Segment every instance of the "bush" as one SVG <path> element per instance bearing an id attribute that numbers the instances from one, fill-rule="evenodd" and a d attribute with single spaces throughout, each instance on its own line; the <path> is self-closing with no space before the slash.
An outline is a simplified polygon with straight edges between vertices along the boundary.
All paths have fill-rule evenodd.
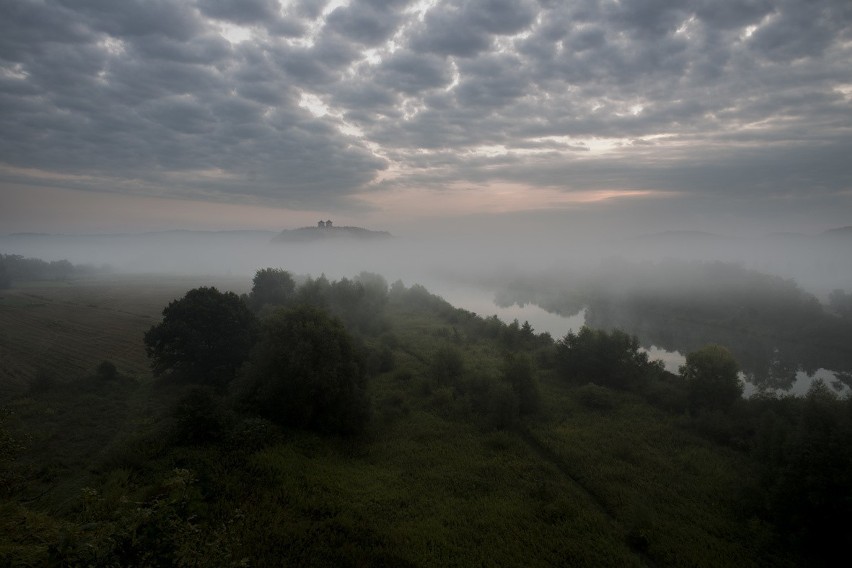
<path id="1" fill-rule="evenodd" d="M 200 388 L 194 388 L 179 401 L 173 413 L 175 420 L 174 436 L 177 443 L 194 444 L 200 444 L 218 441 L 222 438 L 225 428 L 225 415 L 219 404 L 207 390 Z"/>
<path id="2" fill-rule="evenodd" d="M 111 361 L 105 360 L 98 365 L 96 372 L 96 377 L 101 380 L 110 381 L 116 380 L 119 376 L 116 366 Z"/>
<path id="3" fill-rule="evenodd" d="M 576 392 L 578 399 L 582 405 L 588 408 L 596 410 L 608 410 L 613 408 L 615 404 L 614 392 L 607 388 L 591 383 L 578 388 Z"/>

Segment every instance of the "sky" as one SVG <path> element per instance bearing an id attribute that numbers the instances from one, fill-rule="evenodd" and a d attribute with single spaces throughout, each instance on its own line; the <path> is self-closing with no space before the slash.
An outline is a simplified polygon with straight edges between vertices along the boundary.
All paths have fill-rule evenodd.
<path id="1" fill-rule="evenodd" d="M 314 224 L 319 218 L 394 232 L 488 230 L 559 236 L 570 232 L 637 234 L 686 229 L 742 234 L 776 231 L 816 232 L 852 223 L 852 1 L 834 0 L 429 1 L 125 0 L 0 0 L 0 232 L 98 233 L 174 229 L 282 229 Z"/>

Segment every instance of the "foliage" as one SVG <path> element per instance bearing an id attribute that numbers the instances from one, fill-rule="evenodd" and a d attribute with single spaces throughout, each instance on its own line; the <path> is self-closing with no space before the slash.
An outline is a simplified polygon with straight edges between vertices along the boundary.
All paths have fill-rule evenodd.
<path id="1" fill-rule="evenodd" d="M 514 394 L 517 399 L 518 411 L 520 415 L 532 415 L 539 411 L 541 404 L 539 389 L 534 373 L 534 368 L 531 358 L 525 354 L 511 354 L 506 356 L 503 369 L 503 378 L 511 387 Z"/>
<path id="2" fill-rule="evenodd" d="M 838 289 L 829 296 L 829 310 L 824 309 L 815 297 L 790 280 L 748 269 L 738 264 L 719 262 L 691 262 L 670 260 L 661 262 L 608 261 L 594 270 L 581 274 L 564 273 L 528 276 L 507 283 L 498 295 L 504 303 L 533 302 L 551 312 L 570 315 L 585 307 L 585 325 L 599 329 L 618 329 L 639 336 L 645 347 L 652 346 L 688 354 L 711 342 L 729 347 L 752 384 L 774 388 L 790 388 L 799 369 L 812 373 L 821 367 L 841 371 L 852 370 L 852 318 L 848 317 L 849 294 Z"/>
<path id="3" fill-rule="evenodd" d="M 294 296 L 295 288 L 295 283 L 290 273 L 282 269 L 270 268 L 257 270 L 254 276 L 252 289 L 248 297 L 248 305 L 256 312 L 260 311 L 265 305 L 280 306 L 286 305 Z"/>
<path id="4" fill-rule="evenodd" d="M 7 425 L 11 412 L 7 407 L 0 407 L 0 495 L 5 494 L 10 488 L 13 478 L 9 471 L 10 465 L 23 448 L 21 440 L 10 432 Z"/>
<path id="5" fill-rule="evenodd" d="M 112 361 L 104 360 L 97 366 L 96 373 L 97 378 L 107 381 L 116 380 L 119 376 L 117 368 Z"/>
<path id="6" fill-rule="evenodd" d="M 186 444 L 201 444 L 218 441 L 223 438 L 226 428 L 224 412 L 212 394 L 207 390 L 195 387 L 179 400 L 173 412 L 175 421 L 174 438 L 177 443 Z"/>
<path id="7" fill-rule="evenodd" d="M 464 372 L 464 359 L 460 350 L 454 346 L 448 345 L 443 345 L 432 354 L 429 366 L 429 374 L 433 380 L 442 385 L 448 385 L 457 384 Z"/>
<path id="8" fill-rule="evenodd" d="M 848 319 L 852 319 L 852 293 L 847 293 L 841 289 L 834 289 L 829 296 L 829 305 L 831 309 L 844 318 Z"/>
<path id="9" fill-rule="evenodd" d="M 739 367 L 732 354 L 726 348 L 719 345 L 710 344 L 697 351 L 687 354 L 685 365 L 681 367 L 680 371 L 687 384 L 690 408 L 694 411 L 704 408 L 708 409 L 721 410 L 727 409 L 742 396 L 743 388 L 738 375 Z"/>
<path id="10" fill-rule="evenodd" d="M 66 280 L 71 277 L 89 275 L 104 271 L 106 268 L 98 269 L 92 266 L 82 265 L 75 265 L 67 260 L 49 261 L 33 258 L 27 258 L 20 255 L 10 254 L 0 254 L 0 289 L 9 288 L 14 281 L 29 280 Z"/>
<path id="11" fill-rule="evenodd" d="M 220 292 L 214 287 L 201 287 L 189 291 L 183 298 L 171 302 L 163 311 L 163 321 L 150 329 L 144 336 L 146 351 L 151 361 L 152 370 L 155 375 L 177 374 L 194 381 L 222 385 L 232 380 L 237 369 L 246 359 L 255 339 L 257 323 L 255 317 L 238 296 L 231 292 Z"/>
<path id="12" fill-rule="evenodd" d="M 556 361 L 557 369 L 563 377 L 571 381 L 581 383 L 590 382 L 614 388 L 628 389 L 637 387 L 654 365 L 648 361 L 647 353 L 640 351 L 638 339 L 619 330 L 610 331 L 596 330 L 583 326 L 579 333 L 570 332 L 556 344 Z"/>
<path id="13" fill-rule="evenodd" d="M 300 306 L 290 309 L 281 309 L 263 322 L 261 335 L 235 389 L 239 398 L 247 402 L 250 407 L 269 419 L 284 425 L 332 433 L 352 433 L 360 431 L 368 421 L 368 402 L 365 392 L 366 381 L 364 365 L 343 325 L 323 311 L 310 306 Z"/>
<path id="14" fill-rule="evenodd" d="M 756 434 L 754 456 L 763 467 L 762 481 L 768 506 L 767 515 L 789 539 L 789 543 L 817 564 L 819 558 L 838 558 L 846 552 L 849 519 L 852 515 L 852 486 L 849 481 L 852 470 L 852 449 L 849 444 L 852 433 L 852 399 L 839 400 L 822 381 L 815 381 L 804 400 L 775 400 L 759 405 L 766 408 Z"/>

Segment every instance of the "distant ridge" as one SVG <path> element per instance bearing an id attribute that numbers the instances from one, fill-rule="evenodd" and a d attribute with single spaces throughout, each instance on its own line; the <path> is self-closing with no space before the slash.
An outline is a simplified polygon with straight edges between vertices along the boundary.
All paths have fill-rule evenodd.
<path id="1" fill-rule="evenodd" d="M 388 239 L 393 237 L 388 231 L 374 231 L 359 227 L 349 226 L 318 226 L 316 227 L 305 227 L 294 229 L 284 230 L 273 238 L 271 242 L 309 242 L 322 241 L 334 239 L 369 240 L 371 241 Z"/>
<path id="2" fill-rule="evenodd" d="M 824 231 L 820 236 L 835 237 L 848 237 L 852 236 L 852 226 L 846 226 L 844 227 L 836 228 Z"/>
<path id="3" fill-rule="evenodd" d="M 8 233 L 0 237 L 20 239 L 37 238 L 45 239 L 52 238 L 129 238 L 171 236 L 255 236 L 275 235 L 275 231 L 263 230 L 240 229 L 234 230 L 202 230 L 180 229 L 169 229 L 171 230 L 150 231 L 134 233 L 130 232 L 112 233 L 60 233 L 26 232 Z"/>
<path id="4" fill-rule="evenodd" d="M 728 240 L 732 237 L 730 237 L 708 232 L 693 230 L 671 230 L 654 233 L 650 233 L 637 236 L 630 240 L 651 241 L 671 241 L 675 240 L 681 242 L 684 240 L 693 241 L 719 241 Z"/>

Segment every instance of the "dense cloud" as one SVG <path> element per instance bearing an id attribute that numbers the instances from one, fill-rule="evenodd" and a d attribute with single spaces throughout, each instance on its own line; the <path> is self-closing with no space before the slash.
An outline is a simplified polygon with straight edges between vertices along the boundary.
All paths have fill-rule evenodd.
<path id="1" fill-rule="evenodd" d="M 431 188 L 445 184 L 508 182 L 524 187 L 545 187 L 568 193 L 589 189 L 654 190 L 683 194 L 764 198 L 849 194 L 852 180 L 852 4 L 847 0 L 605 1 L 541 2 L 497 0 L 302 2 L 270 0 L 88 0 L 4 0 L 0 28 L 0 182 L 52 183 L 97 190 L 185 196 L 228 201 L 249 199 L 294 208 L 352 208 L 351 196 L 401 187 Z"/>

